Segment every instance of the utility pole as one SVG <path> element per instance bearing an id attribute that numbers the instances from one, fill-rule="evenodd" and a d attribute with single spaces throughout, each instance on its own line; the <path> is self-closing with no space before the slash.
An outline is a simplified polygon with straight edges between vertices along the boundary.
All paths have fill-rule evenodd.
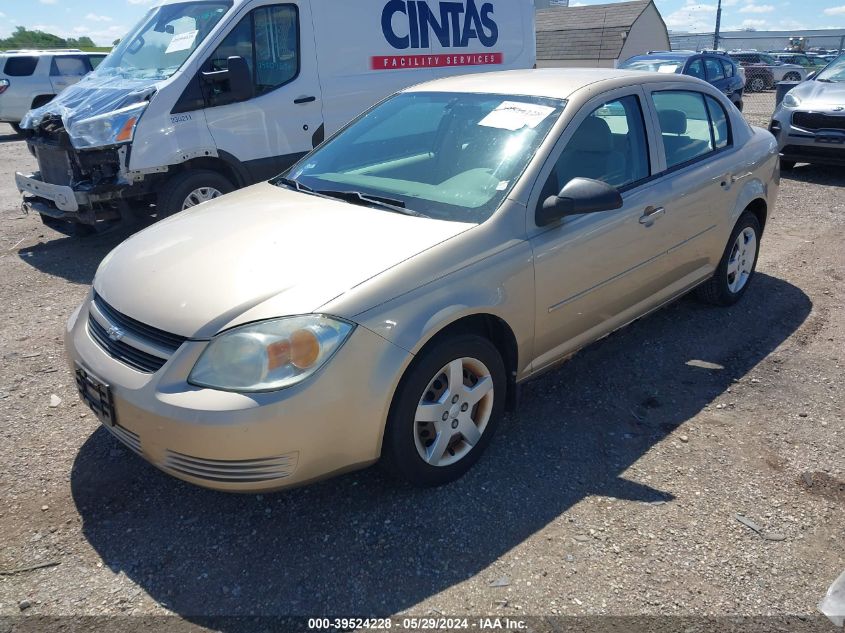
<path id="1" fill-rule="evenodd" d="M 714 36 L 714 44 L 713 46 L 714 50 L 719 50 L 720 28 L 721 22 L 722 4 L 722 0 L 718 0 L 717 10 L 716 17 L 716 22 Z"/>

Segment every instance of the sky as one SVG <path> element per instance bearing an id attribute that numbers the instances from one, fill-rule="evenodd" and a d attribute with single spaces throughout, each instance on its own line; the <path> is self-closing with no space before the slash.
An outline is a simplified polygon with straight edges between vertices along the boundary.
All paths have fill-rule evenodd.
<path id="1" fill-rule="evenodd" d="M 144 13 L 153 0 L 0 0 L 0 37 L 5 37 L 18 25 L 49 32 L 65 37 L 89 36 L 100 45 L 108 45 L 125 34 Z M 731 30 L 743 28 L 786 30 L 821 28 L 845 28 L 845 0 L 723 0 L 723 30 Z M 670 30 L 712 32 L 715 24 L 716 0 L 655 0 Z M 597 4 L 604 0 L 572 0 L 572 5 Z M 322 2 L 347 0 L 317 0 Z"/>

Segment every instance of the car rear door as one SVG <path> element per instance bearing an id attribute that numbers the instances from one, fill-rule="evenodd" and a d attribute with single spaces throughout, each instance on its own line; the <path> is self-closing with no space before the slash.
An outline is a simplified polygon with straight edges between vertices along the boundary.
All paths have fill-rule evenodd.
<path id="1" fill-rule="evenodd" d="M 86 55 L 58 55 L 53 58 L 50 73 L 50 78 L 54 93 L 58 95 L 66 88 L 78 82 L 93 69 Z"/>
<path id="2" fill-rule="evenodd" d="M 661 226 L 668 244 L 668 262 L 676 279 L 699 280 L 715 267 L 725 245 L 718 243 L 721 238 L 720 224 L 736 204 L 741 180 L 749 174 L 743 173 L 733 141 L 729 115 L 718 99 L 687 84 L 664 84 L 644 85 L 654 127 L 659 131 L 660 172 L 656 180 L 660 189 L 672 193 Z"/>
<path id="3" fill-rule="evenodd" d="M 720 60 L 714 57 L 707 56 L 703 58 L 706 72 L 706 81 L 718 89 L 728 97 L 732 92 L 726 79 L 724 69 Z"/>
<path id="4" fill-rule="evenodd" d="M 662 223 L 673 192 L 656 184 L 652 176 L 652 166 L 657 164 L 656 140 L 643 104 L 644 94 L 639 87 L 628 87 L 598 95 L 583 106 L 567 126 L 548 162 L 541 171 L 529 202 L 528 233 L 534 256 L 536 297 L 535 356 L 532 369 L 540 370 L 604 334 L 617 328 L 656 305 L 665 297 L 673 275 L 666 256 L 670 244 Z M 619 210 L 571 216 L 549 226 L 541 227 L 535 223 L 536 208 L 574 177 L 586 177 L 606 182 L 620 189 L 624 204 Z"/>

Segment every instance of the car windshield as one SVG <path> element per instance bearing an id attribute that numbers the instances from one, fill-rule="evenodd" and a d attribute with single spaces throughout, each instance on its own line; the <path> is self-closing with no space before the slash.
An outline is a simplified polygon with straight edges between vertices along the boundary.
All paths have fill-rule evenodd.
<path id="1" fill-rule="evenodd" d="M 817 75 L 816 79 L 819 81 L 830 82 L 845 82 L 845 55 L 841 55 L 833 61 L 829 63 L 829 65 Z"/>
<path id="2" fill-rule="evenodd" d="M 564 100 L 508 95 L 414 92 L 396 95 L 364 114 L 324 145 L 292 167 L 286 177 L 275 180 L 276 184 L 394 211 L 451 221 L 481 223 L 492 215 L 512 189 L 566 106 Z"/>
<path id="3" fill-rule="evenodd" d="M 631 59 L 622 63 L 618 68 L 625 69 L 656 72 L 671 74 L 674 73 L 679 73 L 682 71 L 683 61 L 668 59 Z"/>
<path id="4" fill-rule="evenodd" d="M 132 32 L 126 37 L 98 67 L 97 76 L 119 75 L 129 79 L 167 79 L 175 73 L 208 35 L 232 6 L 231 0 L 186 2 L 170 4 L 151 9 Z"/>

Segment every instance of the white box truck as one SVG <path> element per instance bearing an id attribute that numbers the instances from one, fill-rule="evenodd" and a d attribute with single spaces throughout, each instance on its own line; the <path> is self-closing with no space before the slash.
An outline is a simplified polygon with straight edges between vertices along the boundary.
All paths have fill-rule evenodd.
<path id="1" fill-rule="evenodd" d="M 536 57 L 534 0 L 175 0 L 153 7 L 92 74 L 44 107 L 31 111 L 22 123 L 30 149 L 37 158 L 40 172 L 15 175 L 25 210 L 40 213 L 45 223 L 88 231 L 99 223 L 148 208 L 161 218 L 237 188 L 277 175 L 361 112 L 403 87 L 446 75 L 533 67 Z"/>

